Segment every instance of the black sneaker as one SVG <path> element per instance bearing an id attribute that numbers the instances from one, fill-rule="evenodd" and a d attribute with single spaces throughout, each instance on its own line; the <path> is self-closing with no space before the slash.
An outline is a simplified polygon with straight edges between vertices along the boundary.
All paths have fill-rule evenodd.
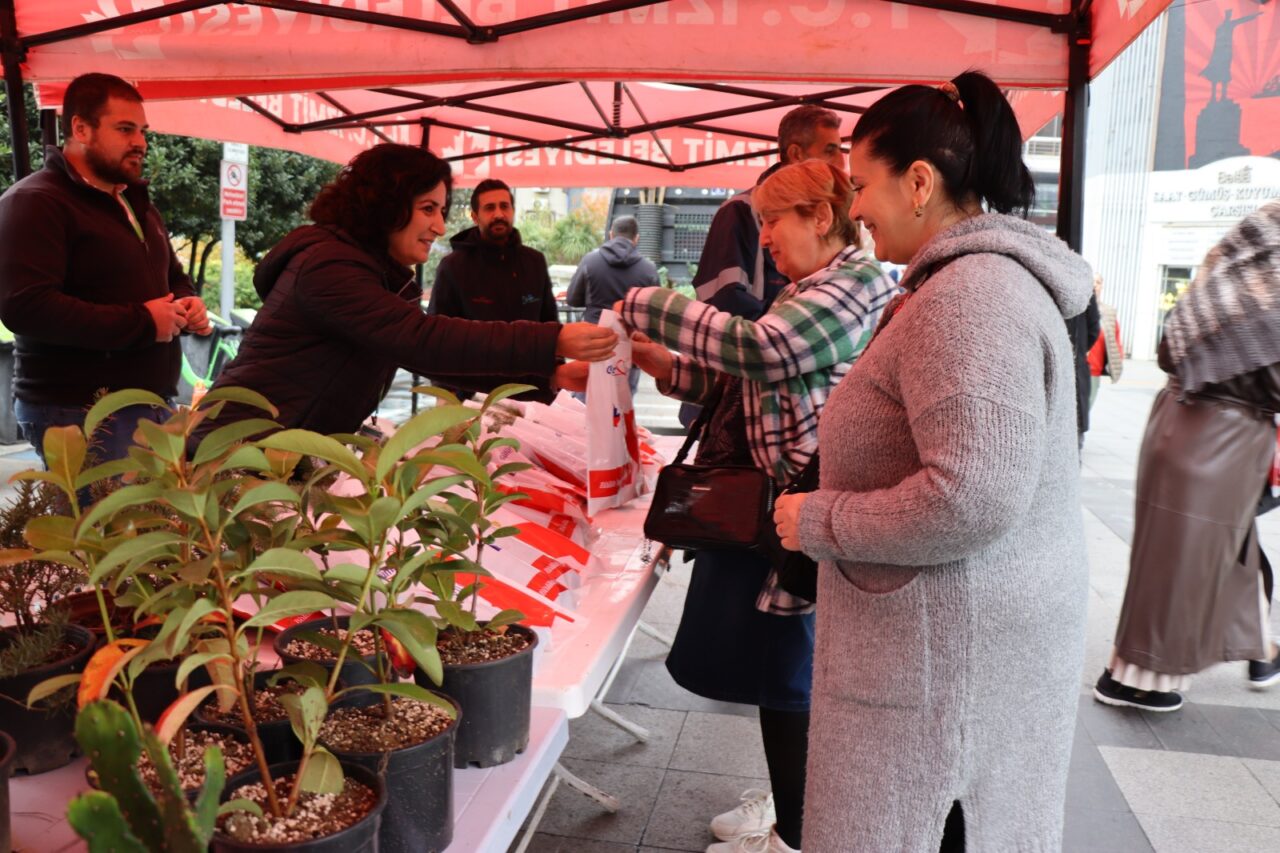
<path id="1" fill-rule="evenodd" d="M 1280 651 L 1277 651 L 1276 656 L 1269 661 L 1248 661 L 1248 669 L 1249 681 L 1251 689 L 1263 689 L 1280 681 Z"/>
<path id="2" fill-rule="evenodd" d="M 1112 678 L 1110 669 L 1105 669 L 1095 685 L 1094 692 L 1095 699 L 1102 703 L 1118 707 L 1131 707 L 1156 712 L 1169 712 L 1178 710 L 1182 707 L 1184 700 L 1182 695 L 1175 691 L 1164 692 L 1139 690 L 1122 684 Z"/>

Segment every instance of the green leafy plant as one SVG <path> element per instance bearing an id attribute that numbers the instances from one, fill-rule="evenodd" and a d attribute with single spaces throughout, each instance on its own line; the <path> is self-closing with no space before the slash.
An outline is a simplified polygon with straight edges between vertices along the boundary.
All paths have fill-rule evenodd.
<path id="1" fill-rule="evenodd" d="M 144 391 L 117 392 L 102 399 L 88 412 L 84 426 L 49 429 L 44 447 L 50 470 L 23 472 L 21 480 L 43 481 L 70 498 L 65 512 L 27 532 L 34 559 L 59 562 L 84 572 L 96 592 L 108 635 L 83 675 L 50 679 L 31 692 L 30 703 L 75 682 L 83 715 L 117 686 L 125 699 L 125 713 L 147 749 L 166 747 L 198 705 L 216 699 L 224 713 L 236 708 L 244 722 L 272 816 L 287 817 L 303 792 L 332 793 L 342 790 L 343 776 L 338 760 L 318 742 L 329 707 L 348 692 L 338 680 L 356 632 L 369 627 L 378 639 L 377 684 L 358 688 L 383 694 L 386 713 L 394 714 L 394 695 L 440 704 L 438 697 L 412 683 L 399 683 L 389 663 L 412 661 L 439 682 L 438 623 L 420 610 L 423 586 L 438 593 L 431 601 L 442 625 L 476 631 L 475 602 L 484 546 L 513 531 L 496 528 L 487 516 L 512 497 L 496 489 L 492 480 L 515 466 L 486 470 L 493 450 L 511 440 L 483 436 L 480 422 L 490 407 L 527 386 L 507 386 L 492 393 L 480 410 L 463 407 L 454 399 L 423 412 L 383 442 L 356 435 L 326 436 L 303 430 L 282 430 L 266 416 L 212 429 L 197 444 L 191 436 L 230 401 L 253 406 L 274 417 L 270 402 L 245 389 L 221 388 L 207 394 L 194 408 L 172 411 L 164 423 L 140 422 L 128 458 L 91 466 L 86 449 L 97 426 L 123 406 L 164 403 Z M 331 643 L 336 659 L 331 673 L 310 662 L 283 667 L 269 681 L 292 680 L 300 688 L 279 698 L 304 749 L 288 795 L 277 795 L 255 719 L 254 680 L 264 628 L 282 618 L 343 607 L 352 608 L 348 634 Z M 149 663 L 181 658 L 177 679 L 181 694 L 149 732 L 140 719 L 131 694 L 136 680 Z M 118 637 L 106 617 L 108 593 L 158 628 L 151 638 Z M 73 499 L 78 491 L 115 477 L 123 484 L 83 510 Z M 135 796 L 132 777 L 102 777 L 116 799 Z M 192 815 L 176 807 L 167 811 L 160 795 L 161 824 L 190 824 Z M 186 691 L 187 678 L 200 666 L 209 671 L 213 684 Z M 520 614 L 504 611 L 489 623 L 494 628 L 517 620 Z M 82 807 L 99 815 L 107 808 L 99 795 Z M 252 614 L 239 618 L 235 604 L 252 599 Z M 463 571 L 475 578 L 459 589 L 453 578 Z M 151 757 L 159 768 L 168 755 Z"/>
<path id="2" fill-rule="evenodd" d="M 309 613 L 334 602 L 314 563 L 298 552 L 318 540 L 305 522 L 304 491 L 290 481 L 299 468 L 303 453 L 274 449 L 268 439 L 253 445 L 249 438 L 279 427 L 267 418 L 252 419 L 211 430 L 187 457 L 187 446 L 197 427 L 233 400 L 275 414 L 269 402 L 251 391 L 227 388 L 208 393 L 196 408 L 171 411 L 165 423 L 140 422 L 128 458 L 86 468 L 86 449 L 94 432 L 105 419 L 127 405 L 165 406 L 161 399 L 144 391 L 123 391 L 106 396 L 89 410 L 83 427 L 56 427 L 46 432 L 44 452 L 50 470 L 23 472 L 21 479 L 46 481 L 70 497 L 68 515 L 51 517 L 39 530 L 28 529 L 28 541 L 41 551 L 35 557 L 78 567 L 95 587 L 107 639 L 82 675 L 48 680 L 33 690 L 29 703 L 77 678 L 82 710 L 119 686 L 136 731 L 145 731 L 132 697 L 135 680 L 150 663 L 181 658 L 176 680 L 183 686 L 196 667 L 206 666 L 215 683 L 181 695 L 157 723 L 156 735 L 166 745 L 200 703 L 216 693 L 225 710 L 238 706 L 264 782 L 271 779 L 252 709 L 252 684 L 263 627 L 285 616 Z M 107 615 L 106 594 L 133 608 L 137 620 L 152 620 L 160 626 L 152 639 L 117 637 Z M 273 785 L 266 785 L 272 811 L 283 816 L 300 790 L 314 783 L 332 789 L 332 772 L 321 757 L 316 775 L 301 772 L 289 803 L 278 802 Z M 76 492 L 108 478 L 122 478 L 124 485 L 82 510 L 73 498 Z M 306 684 L 294 729 L 304 735 L 317 726 L 310 684 Z M 254 600 L 258 612 L 238 622 L 234 603 L 243 596 Z"/>
<path id="3" fill-rule="evenodd" d="M 519 448 L 515 439 L 485 434 L 486 417 L 503 400 L 532 389 L 526 385 L 507 384 L 493 390 L 468 420 L 459 424 L 446 436 L 447 442 L 419 458 L 456 471 L 459 490 L 443 491 L 433 512 L 419 516 L 414 527 L 421 540 L 438 542 L 440 558 L 421 580 L 434 597 L 419 597 L 419 602 L 433 606 L 443 627 L 466 635 L 483 629 L 476 617 L 477 597 L 484 578 L 490 574 L 483 567 L 484 549 L 501 538 L 517 533 L 515 528 L 498 526 L 491 517 L 500 506 L 525 496 L 519 493 L 502 490 L 494 482 L 504 475 L 529 468 L 528 463 L 510 462 L 489 470 L 494 452 L 501 447 Z M 486 621 L 484 630 L 493 631 L 519 621 L 524 615 L 514 610 L 503 610 Z M 457 402 L 450 393 L 426 386 L 414 391 L 438 397 L 450 405 Z"/>

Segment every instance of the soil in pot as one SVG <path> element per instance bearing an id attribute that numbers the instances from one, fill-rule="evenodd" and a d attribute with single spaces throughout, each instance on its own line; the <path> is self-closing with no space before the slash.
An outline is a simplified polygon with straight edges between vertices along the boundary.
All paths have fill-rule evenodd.
<path id="1" fill-rule="evenodd" d="M 528 746 L 531 704 L 533 650 L 537 643 L 536 633 L 522 626 L 512 625 L 493 632 L 484 631 L 463 635 L 450 631 L 442 632 L 437 644 L 444 664 L 444 678 L 440 689 L 458 702 L 464 712 L 455 740 L 455 767 L 462 769 L 472 765 L 490 767 L 510 762 Z M 434 687 L 424 673 L 418 669 L 414 678 L 422 687 Z"/>
<path id="2" fill-rule="evenodd" d="M 301 757 L 301 744 L 293 733 L 286 709 L 279 701 L 279 697 L 286 693 L 301 693 L 303 689 L 299 683 L 285 679 L 272 686 L 266 684 L 273 671 L 262 671 L 254 675 L 255 692 L 250 701 L 259 737 L 269 764 L 291 761 L 295 761 Z M 215 696 L 198 708 L 194 716 L 201 722 L 223 723 L 242 728 L 244 723 L 238 702 L 225 713 L 219 711 Z"/>
<path id="3" fill-rule="evenodd" d="M 331 671 L 337 655 L 330 649 L 306 640 L 305 635 L 309 633 L 319 634 L 340 642 L 346 639 L 350 616 L 341 616 L 336 619 L 329 617 L 307 621 L 291 627 L 277 635 L 273 643 L 275 651 L 285 665 L 305 661 L 317 663 Z M 344 683 L 352 686 L 376 682 L 376 637 L 371 629 L 363 629 L 355 633 L 347 658 L 344 662 L 340 678 Z M 352 654 L 360 656 L 360 660 L 351 660 Z"/>
<path id="4" fill-rule="evenodd" d="M 198 792 L 204 781 L 204 753 L 211 745 L 221 748 L 227 779 L 253 766 L 255 761 L 247 733 L 237 726 L 215 723 L 191 722 L 185 728 L 183 739 L 174 738 L 169 745 L 169 752 L 183 790 L 188 795 Z M 145 749 L 139 758 L 138 771 L 145 785 L 154 793 L 159 792 L 159 778 Z M 97 773 L 90 766 L 85 773 L 91 785 L 98 788 Z M 182 748 L 180 753 L 179 748 L 180 739 Z"/>
<path id="5" fill-rule="evenodd" d="M 259 849 L 308 851 L 316 853 L 371 853 L 378 850 L 377 839 L 381 815 L 386 805 L 386 788 L 374 773 L 363 768 L 344 764 L 345 782 L 341 794 L 302 794 L 293 813 L 287 818 L 256 817 L 246 812 L 232 812 L 220 818 L 211 849 L 217 853 L 229 853 Z M 223 799 L 249 799 L 259 804 L 266 815 L 270 814 L 266 790 L 256 769 L 229 781 Z M 277 795 L 282 801 L 287 800 L 296 763 L 271 766 L 271 772 Z"/>
<path id="6" fill-rule="evenodd" d="M 66 765 L 79 750 L 74 735 L 75 704 L 74 699 L 74 686 L 41 702 L 33 709 L 26 708 L 25 703 L 30 690 L 38 684 L 52 677 L 82 671 L 94 647 L 92 633 L 79 625 L 67 625 L 61 647 L 50 657 L 52 662 L 0 680 L 0 730 L 7 732 L 17 745 L 12 767 L 13 772 L 40 773 Z M 7 646 L 13 639 L 15 629 L 0 630 L 0 647 Z"/>
<path id="7" fill-rule="evenodd" d="M 439 853 L 449 846 L 453 833 L 453 743 L 460 713 L 454 702 L 455 718 L 436 705 L 405 698 L 394 698 L 395 715 L 388 719 L 381 697 L 331 711 L 322 729 L 320 741 L 344 763 L 355 764 L 381 774 L 389 792 L 379 837 L 380 853 Z"/>
<path id="8" fill-rule="evenodd" d="M 12 849 L 11 836 L 9 781 L 16 752 L 16 745 L 12 738 L 4 732 L 0 731 L 0 851 L 8 851 Z"/>

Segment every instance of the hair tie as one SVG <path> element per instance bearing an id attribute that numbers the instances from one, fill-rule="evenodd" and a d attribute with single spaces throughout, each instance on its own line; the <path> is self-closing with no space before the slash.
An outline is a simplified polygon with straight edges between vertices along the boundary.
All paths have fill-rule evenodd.
<path id="1" fill-rule="evenodd" d="M 936 88 L 954 102 L 960 105 L 960 96 L 956 85 L 951 81 L 945 81 Z"/>

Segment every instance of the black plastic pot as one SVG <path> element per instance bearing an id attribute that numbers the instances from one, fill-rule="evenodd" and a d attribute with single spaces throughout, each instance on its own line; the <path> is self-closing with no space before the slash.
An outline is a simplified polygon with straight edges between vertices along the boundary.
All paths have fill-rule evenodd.
<path id="1" fill-rule="evenodd" d="M 16 755 L 16 746 L 14 740 L 6 733 L 0 730 L 0 851 L 8 851 L 12 849 L 11 836 L 9 783 L 13 762 Z"/>
<path id="2" fill-rule="evenodd" d="M 175 681 L 181 661 L 155 663 L 147 667 L 134 682 L 133 695 L 139 714 L 144 721 L 154 724 L 169 705 L 178 698 L 179 694 Z M 188 675 L 187 690 L 190 691 L 211 684 L 211 679 L 206 669 L 199 666 Z"/>
<path id="3" fill-rule="evenodd" d="M 386 769 L 382 777 L 388 791 L 388 801 L 379 835 L 380 853 L 439 853 L 449 846 L 453 835 L 453 788 L 454 742 L 462 716 L 458 702 L 434 690 L 455 708 L 456 719 L 445 731 L 422 743 L 395 750 L 386 755 Z M 354 764 L 378 773 L 385 758 L 382 752 L 347 752 L 328 747 L 344 764 Z M 355 705 L 364 705 L 357 694 Z"/>
<path id="4" fill-rule="evenodd" d="M 332 629 L 336 623 L 340 628 L 347 629 L 350 620 L 350 616 L 340 616 L 335 620 L 331 615 L 297 624 L 279 633 L 273 641 L 273 647 L 283 665 L 305 662 L 317 663 L 331 673 L 334 664 L 332 660 L 313 660 L 292 655 L 284 651 L 287 646 L 300 633 Z M 343 683 L 352 686 L 376 683 L 378 678 L 375 676 L 377 655 L 368 655 L 359 660 L 344 660 L 340 677 Z"/>
<path id="5" fill-rule="evenodd" d="M 382 815 L 387 805 L 387 788 L 377 774 L 361 766 L 342 762 L 344 773 L 374 790 L 377 796 L 375 806 L 364 818 L 349 828 L 330 836 L 299 843 L 268 845 L 253 845 L 237 842 L 219 832 L 215 833 L 210 846 L 211 853 L 253 853 L 257 851 L 288 851 L 292 853 L 379 853 L 379 833 Z M 222 799 L 227 802 L 238 787 L 260 780 L 260 771 L 256 768 L 229 778 Z M 270 769 L 273 779 L 294 772 L 298 763 L 294 761 L 271 765 Z"/>
<path id="6" fill-rule="evenodd" d="M 57 601 L 56 606 L 67 610 L 71 622 L 89 629 L 99 643 L 104 641 L 106 633 L 102 620 L 100 606 L 95 592 L 90 590 L 71 594 Z M 116 636 L 126 636 L 132 625 L 132 609 L 119 607 L 115 605 L 113 596 L 108 592 L 104 592 L 108 611 Z"/>
<path id="7" fill-rule="evenodd" d="M 454 768 L 464 769 L 470 766 L 489 767 L 510 762 L 528 746 L 530 727 L 533 653 L 538 641 L 536 633 L 522 626 L 512 624 L 507 630 L 524 634 L 530 638 L 530 645 L 515 655 L 499 660 L 471 664 L 445 665 L 443 682 L 439 689 L 456 701 L 464 712 L 456 735 Z M 425 688 L 435 687 L 421 670 L 416 670 L 414 679 Z"/>
<path id="8" fill-rule="evenodd" d="M 79 649 L 75 654 L 63 660 L 42 666 L 17 676 L 0 679 L 0 730 L 9 734 L 17 745 L 11 772 L 41 773 L 64 766 L 79 752 L 74 735 L 75 702 L 66 702 L 51 710 L 25 708 L 26 699 L 33 687 L 49 678 L 82 671 L 94 648 L 93 635 L 89 630 L 77 625 L 67 625 L 65 637 Z M 15 629 L 10 628 L 0 632 L 0 643 L 7 644 Z"/>

